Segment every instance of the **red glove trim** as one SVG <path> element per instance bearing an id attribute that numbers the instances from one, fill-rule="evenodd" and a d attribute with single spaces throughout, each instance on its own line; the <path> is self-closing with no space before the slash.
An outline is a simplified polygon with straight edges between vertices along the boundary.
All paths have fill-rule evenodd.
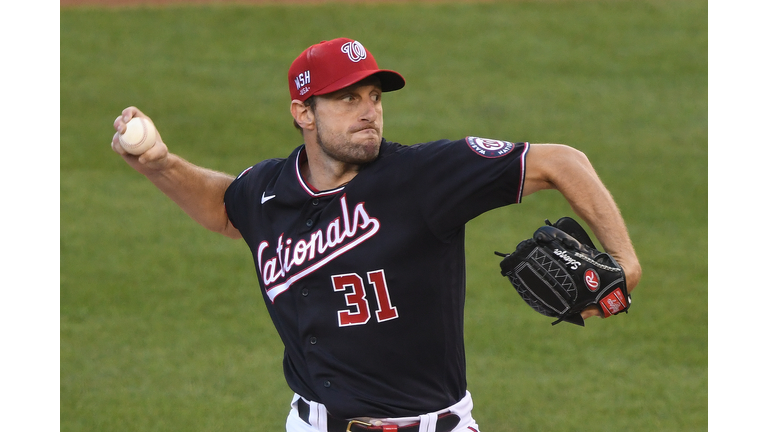
<path id="1" fill-rule="evenodd" d="M 604 315 L 606 317 L 616 314 L 628 308 L 629 304 L 622 291 L 620 288 L 616 288 L 615 290 L 599 301 L 601 307 Z"/>

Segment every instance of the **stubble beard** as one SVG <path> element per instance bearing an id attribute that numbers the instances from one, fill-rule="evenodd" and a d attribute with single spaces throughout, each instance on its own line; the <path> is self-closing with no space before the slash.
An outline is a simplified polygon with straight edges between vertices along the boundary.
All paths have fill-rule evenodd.
<path id="1" fill-rule="evenodd" d="M 316 134 L 318 146 L 326 155 L 335 160 L 346 164 L 359 165 L 370 163 L 378 157 L 381 143 L 381 139 L 367 139 L 362 143 L 356 143 L 349 140 L 340 134 L 331 134 L 323 139 L 323 129 L 320 121 L 316 118 Z"/>

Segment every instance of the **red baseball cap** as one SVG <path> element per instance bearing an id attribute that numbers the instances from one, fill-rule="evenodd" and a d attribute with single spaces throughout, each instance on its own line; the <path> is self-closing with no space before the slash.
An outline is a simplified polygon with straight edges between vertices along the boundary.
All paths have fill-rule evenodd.
<path id="1" fill-rule="evenodd" d="M 338 38 L 330 41 L 326 41 L 310 46 L 296 58 L 289 69 L 288 77 L 290 93 L 292 100 L 304 101 L 313 95 L 322 95 L 336 91 L 353 84 L 373 75 L 379 76 L 383 92 L 399 90 L 405 86 L 405 79 L 395 71 L 379 69 L 374 57 L 360 42 L 345 38 Z"/>

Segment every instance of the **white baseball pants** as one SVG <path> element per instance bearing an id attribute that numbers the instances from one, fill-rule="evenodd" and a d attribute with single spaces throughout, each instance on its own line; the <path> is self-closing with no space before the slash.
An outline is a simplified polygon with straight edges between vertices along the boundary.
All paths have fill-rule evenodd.
<path id="1" fill-rule="evenodd" d="M 419 432 L 435 432 L 435 424 L 438 415 L 448 412 L 458 415 L 461 419 L 458 425 L 454 428 L 452 432 L 480 432 L 479 428 L 472 417 L 471 412 L 473 405 L 471 394 L 467 391 L 465 397 L 455 404 L 443 410 L 414 417 L 371 419 L 366 421 L 377 425 L 382 424 L 394 424 L 402 426 L 420 422 Z M 326 423 L 327 411 L 323 404 L 305 400 L 310 405 L 309 424 L 300 418 L 297 406 L 297 401 L 301 396 L 295 394 L 291 405 L 291 409 L 286 422 L 286 432 L 328 432 Z"/>

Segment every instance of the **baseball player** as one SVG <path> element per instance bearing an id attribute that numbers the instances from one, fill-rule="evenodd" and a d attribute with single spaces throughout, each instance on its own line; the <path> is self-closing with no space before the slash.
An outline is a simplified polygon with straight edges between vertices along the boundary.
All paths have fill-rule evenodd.
<path id="1" fill-rule="evenodd" d="M 340 38 L 310 46 L 290 66 L 288 79 L 294 123 L 304 140 L 287 158 L 265 160 L 247 168 L 236 177 L 198 167 L 169 152 L 159 135 L 155 146 L 139 156 L 128 155 L 117 140 L 130 117 L 146 116 L 135 107 L 126 108 L 116 120 L 112 148 L 204 227 L 236 239 L 243 238 L 251 249 L 263 299 L 284 345 L 284 376 L 294 395 L 286 425 L 288 432 L 402 431 L 415 432 L 480 431 L 471 413 L 473 401 L 467 389 L 463 329 L 465 286 L 464 232 L 467 221 L 491 209 L 520 202 L 527 195 L 543 189 L 558 189 L 625 270 L 630 290 L 639 282 L 640 267 L 618 208 L 583 153 L 567 146 L 470 137 L 405 146 L 383 139 L 382 93 L 402 89 L 406 82 L 399 73 L 379 68 L 372 54 L 358 41 Z M 601 314 L 595 306 L 581 313 L 585 317 Z"/>

